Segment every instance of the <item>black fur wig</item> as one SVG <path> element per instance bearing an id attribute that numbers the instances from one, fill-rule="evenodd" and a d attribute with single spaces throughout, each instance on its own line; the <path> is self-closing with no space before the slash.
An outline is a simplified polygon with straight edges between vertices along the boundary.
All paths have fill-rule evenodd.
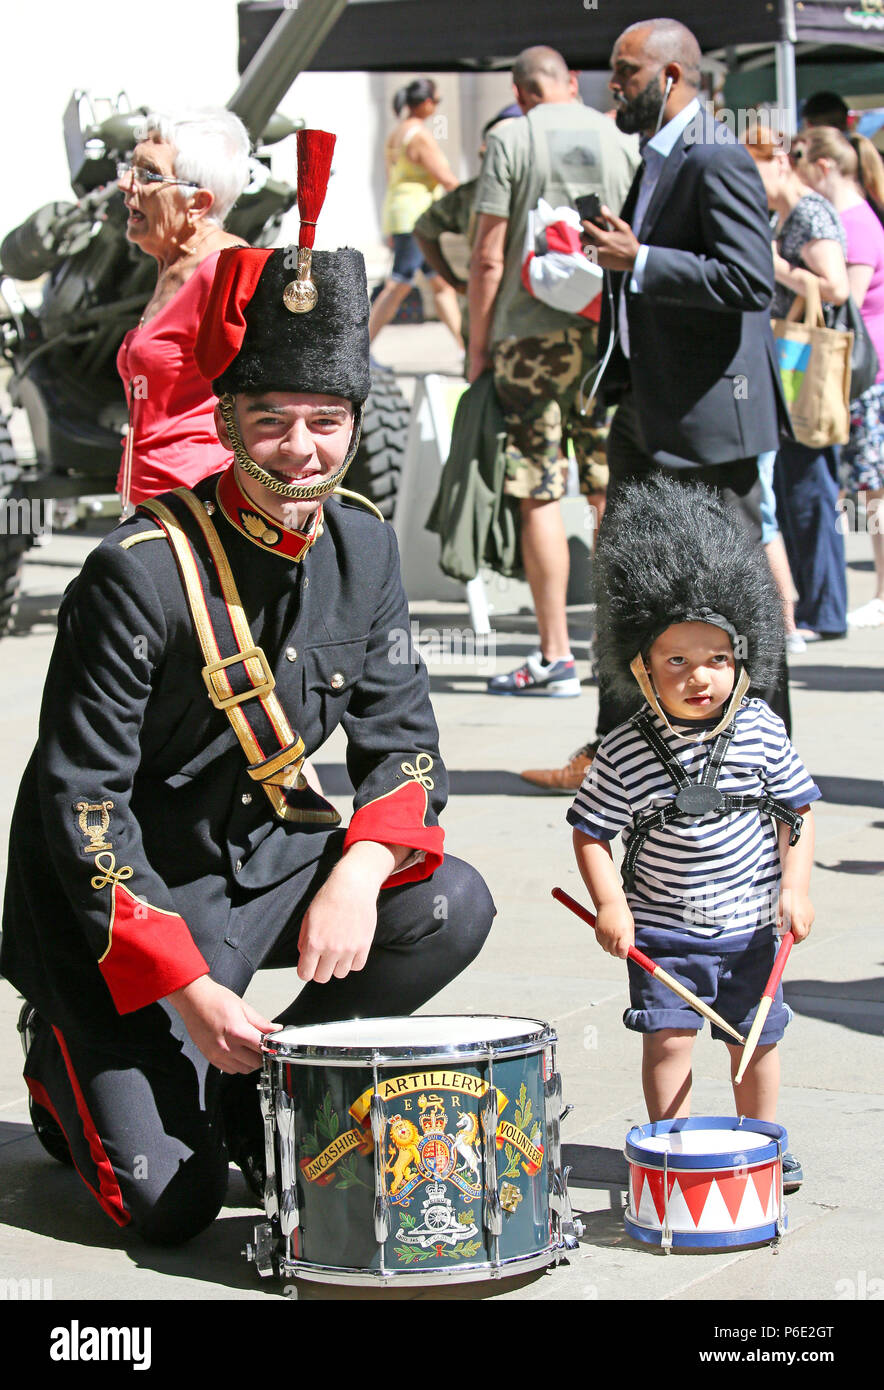
<path id="1" fill-rule="evenodd" d="M 307 313 L 291 313 L 282 302 L 286 285 L 297 277 L 289 248 L 279 248 L 268 258 L 254 292 L 244 312 L 246 328 L 241 347 L 230 365 L 212 384 L 217 395 L 265 392 L 313 393 L 340 396 L 358 405 L 365 401 L 370 388 L 368 321 L 369 305 L 363 254 L 349 247 L 332 252 L 315 251 L 312 255 L 311 277 L 319 294 L 316 306 Z"/>
<path id="2" fill-rule="evenodd" d="M 711 490 L 662 477 L 626 487 L 604 519 L 593 564 L 599 673 L 619 698 L 635 705 L 637 686 L 629 665 L 640 652 L 645 657 L 654 640 L 670 625 L 686 621 L 707 621 L 730 632 L 738 667 L 742 660 L 755 688 L 771 685 L 779 670 L 784 639 L 782 605 L 763 550 Z"/>

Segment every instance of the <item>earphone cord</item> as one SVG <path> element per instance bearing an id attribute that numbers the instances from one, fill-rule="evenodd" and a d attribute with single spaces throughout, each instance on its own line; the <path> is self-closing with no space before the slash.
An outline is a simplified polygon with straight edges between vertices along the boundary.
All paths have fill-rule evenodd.
<path id="1" fill-rule="evenodd" d="M 604 355 L 601 360 L 594 363 L 582 377 L 578 391 L 578 411 L 581 416 L 588 415 L 593 406 L 598 395 L 602 379 L 618 338 L 617 319 L 614 310 L 614 298 L 610 273 L 604 270 L 604 276 L 610 316 L 610 330 L 608 342 Z M 585 398 L 584 391 L 587 380 L 593 376 L 592 388 L 589 396 Z"/>
<path id="2" fill-rule="evenodd" d="M 578 392 L 578 409 L 581 416 L 586 416 L 595 403 L 603 376 L 617 341 L 617 318 L 614 311 L 614 301 L 610 273 L 605 270 L 604 275 L 610 314 L 611 328 L 605 353 L 600 362 L 596 362 L 585 374 L 581 380 Z M 658 116 L 655 134 L 659 132 L 662 124 L 666 102 L 673 84 L 673 79 L 668 77 Z M 584 389 L 589 376 L 593 377 L 592 389 L 589 397 L 584 397 Z"/>

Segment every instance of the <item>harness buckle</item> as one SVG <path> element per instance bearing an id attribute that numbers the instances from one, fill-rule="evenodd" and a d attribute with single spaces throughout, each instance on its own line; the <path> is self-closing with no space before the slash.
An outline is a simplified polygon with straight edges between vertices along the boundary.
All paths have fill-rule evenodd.
<path id="1" fill-rule="evenodd" d="M 270 694 L 275 686 L 275 678 L 261 647 L 253 646 L 225 659 L 207 663 L 202 669 L 201 673 L 207 688 L 209 696 L 216 709 L 224 711 L 251 698 L 262 698 Z M 226 695 L 222 693 L 215 679 L 219 672 L 234 665 L 256 660 L 261 669 L 262 677 L 260 681 L 247 690 Z"/>

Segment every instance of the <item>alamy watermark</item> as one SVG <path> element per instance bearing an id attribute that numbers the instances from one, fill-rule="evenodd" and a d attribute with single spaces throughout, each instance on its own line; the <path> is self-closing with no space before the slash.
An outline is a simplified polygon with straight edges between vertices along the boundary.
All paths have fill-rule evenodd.
<path id="1" fill-rule="evenodd" d="M 413 665 L 418 659 L 427 665 L 457 665 L 470 664 L 483 673 L 493 674 L 496 662 L 496 632 L 478 633 L 473 628 L 423 627 L 413 620 L 408 629 L 399 628 L 388 631 L 389 652 L 387 657 L 392 665 Z"/>
<path id="2" fill-rule="evenodd" d="M 0 1301 L 24 1301 L 51 1300 L 53 1296 L 53 1284 L 51 1278 L 0 1278 Z"/>
<path id="3" fill-rule="evenodd" d="M 54 499 L 13 498 L 0 500 L 0 535 L 11 536 L 30 536 L 36 538 L 45 538 L 52 535 L 53 525 Z"/>
<path id="4" fill-rule="evenodd" d="M 740 143 L 753 143 L 759 135 L 768 136 L 787 153 L 794 135 L 792 114 L 787 110 L 772 107 L 752 108 L 718 108 L 708 99 L 701 107 L 701 111 L 690 123 L 684 133 L 685 144 L 707 143 L 705 122 L 700 119 L 703 114 L 717 122 L 713 136 L 715 143 L 730 144 L 734 138 Z"/>

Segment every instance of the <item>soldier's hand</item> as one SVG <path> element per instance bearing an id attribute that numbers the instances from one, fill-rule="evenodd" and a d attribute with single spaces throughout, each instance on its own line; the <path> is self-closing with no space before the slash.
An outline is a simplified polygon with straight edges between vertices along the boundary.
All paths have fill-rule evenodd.
<path id="1" fill-rule="evenodd" d="M 298 975 L 303 980 L 326 984 L 332 977 L 341 978 L 364 967 L 373 941 L 377 923 L 377 898 L 381 885 L 395 865 L 394 855 L 384 846 L 372 843 L 357 843 L 343 856 L 314 898 L 304 917 L 300 931 Z"/>
<path id="2" fill-rule="evenodd" d="M 264 1034 L 278 1030 L 282 1026 L 266 1019 L 232 991 L 212 980 L 207 974 L 167 996 L 180 1015 L 192 1040 L 209 1062 L 223 1072 L 244 1074 L 256 1070 L 262 1062 L 261 1041 Z"/>

